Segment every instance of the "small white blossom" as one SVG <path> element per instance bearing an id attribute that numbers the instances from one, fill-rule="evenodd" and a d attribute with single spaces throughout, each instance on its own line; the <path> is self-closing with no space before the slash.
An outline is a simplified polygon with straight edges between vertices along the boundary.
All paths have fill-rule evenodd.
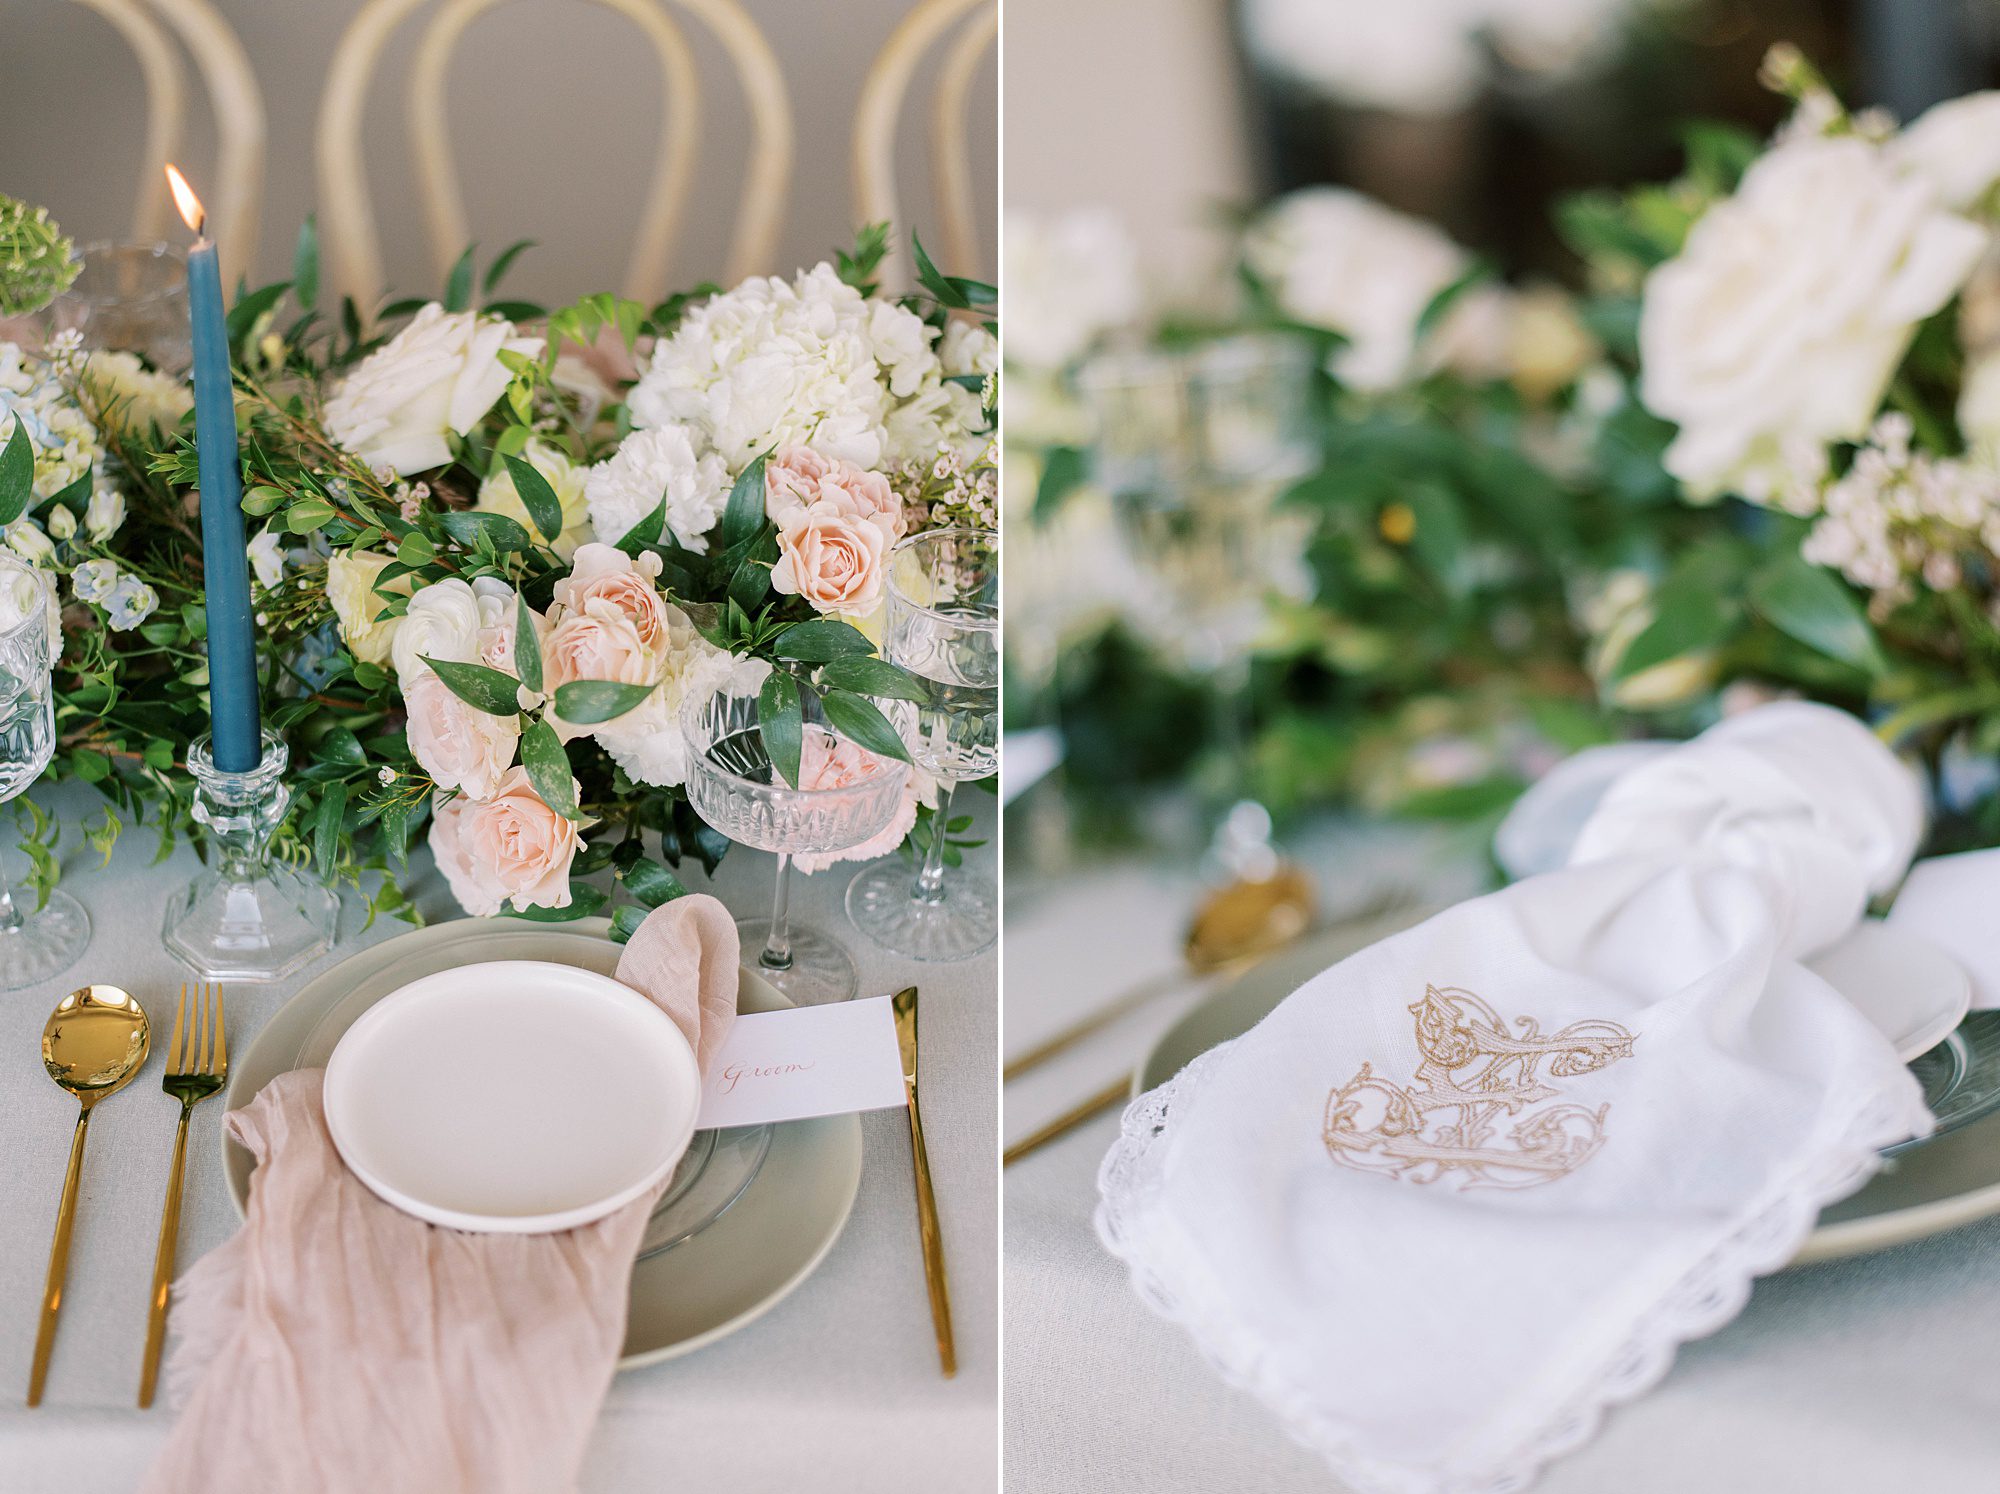
<path id="1" fill-rule="evenodd" d="M 246 548 L 252 570 L 259 584 L 267 590 L 273 590 L 281 586 L 285 563 L 285 557 L 278 532 L 268 529 L 261 532 L 249 542 Z"/>
<path id="2" fill-rule="evenodd" d="M 115 631 L 127 631 L 139 626 L 158 609 L 160 602 L 157 593 L 149 584 L 128 572 L 119 577 L 103 600 L 109 626 Z"/>
<path id="3" fill-rule="evenodd" d="M 87 561 L 76 567 L 71 576 L 72 591 L 78 600 L 87 603 L 98 603 L 108 596 L 121 574 L 117 564 L 111 559 L 99 558 Z"/>
<path id="4" fill-rule="evenodd" d="M 74 537 L 78 528 L 78 521 L 73 511 L 65 505 L 57 504 L 50 510 L 46 522 L 49 535 L 57 541 L 65 541 Z"/>

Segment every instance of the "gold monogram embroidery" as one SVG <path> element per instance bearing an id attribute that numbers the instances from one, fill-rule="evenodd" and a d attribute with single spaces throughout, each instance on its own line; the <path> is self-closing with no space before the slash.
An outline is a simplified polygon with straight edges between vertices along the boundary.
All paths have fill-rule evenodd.
<path id="1" fill-rule="evenodd" d="M 1366 1062 L 1348 1083 L 1331 1090 L 1325 1112 L 1324 1141 L 1334 1162 L 1418 1183 L 1434 1183 L 1454 1174 L 1460 1186 L 1527 1187 L 1565 1176 L 1588 1160 L 1604 1145 L 1608 1103 L 1593 1110 L 1577 1104 L 1544 1105 L 1563 1091 L 1543 1081 L 1542 1069 L 1556 1079 L 1587 1074 L 1631 1055 L 1634 1034 L 1609 1021 L 1582 1020 L 1545 1037 L 1534 1018 L 1516 1017 L 1511 1025 L 1481 998 L 1464 989 L 1427 986 L 1424 998 L 1410 1007 L 1422 1059 L 1408 1088 L 1377 1077 Z M 1505 1119 L 1520 1117 L 1502 1137 Z"/>

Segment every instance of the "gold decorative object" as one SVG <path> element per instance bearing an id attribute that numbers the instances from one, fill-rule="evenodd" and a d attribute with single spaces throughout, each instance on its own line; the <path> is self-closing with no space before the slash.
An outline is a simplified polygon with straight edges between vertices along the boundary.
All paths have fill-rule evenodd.
<path id="1" fill-rule="evenodd" d="M 902 1064 L 911 1137 L 920 1234 L 932 1317 L 942 1372 L 947 1379 L 956 1374 L 955 1350 L 942 1237 L 925 1146 L 918 1094 L 918 989 L 910 986 L 891 998 Z"/>
<path id="2" fill-rule="evenodd" d="M 1542 1079 L 1585 1075 L 1631 1056 L 1635 1035 L 1616 1023 L 1586 1019 L 1544 1036 L 1533 1018 L 1504 1019 L 1480 997 L 1462 988 L 1427 986 L 1424 998 L 1410 1007 L 1422 1060 L 1409 1086 L 1378 1077 L 1368 1063 L 1327 1098 L 1323 1136 L 1329 1155 L 1340 1165 L 1424 1185 L 1451 1179 L 1462 1187 L 1524 1188 L 1573 1173 L 1605 1145 L 1608 1104 L 1593 1109 L 1576 1103 L 1548 1104 L 1564 1092 Z"/>

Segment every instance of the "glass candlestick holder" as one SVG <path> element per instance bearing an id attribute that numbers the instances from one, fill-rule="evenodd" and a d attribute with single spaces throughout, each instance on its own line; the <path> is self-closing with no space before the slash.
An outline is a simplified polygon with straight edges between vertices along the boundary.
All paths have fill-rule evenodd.
<path id="1" fill-rule="evenodd" d="M 162 934 L 169 950 L 200 977 L 229 981 L 265 981 L 285 978 L 332 948 L 340 905 L 333 891 L 270 859 L 271 841 L 289 806 L 290 795 L 282 780 L 288 761 L 288 748 L 274 732 L 262 733 L 263 758 L 253 770 L 228 772 L 215 766 L 207 734 L 190 745 L 187 763 L 198 785 L 192 815 L 204 829 L 208 852 L 207 868 L 169 901 Z"/>

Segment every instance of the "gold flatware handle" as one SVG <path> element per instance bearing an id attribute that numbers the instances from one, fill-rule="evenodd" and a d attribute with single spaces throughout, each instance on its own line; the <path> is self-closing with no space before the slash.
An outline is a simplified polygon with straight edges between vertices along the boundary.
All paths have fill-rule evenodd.
<path id="1" fill-rule="evenodd" d="M 956 1361 L 943 1243 L 923 1133 L 918 1088 L 919 1057 L 918 1040 L 918 987 L 909 987 L 892 997 L 892 1011 L 905 1083 L 920 1236 L 930 1307 L 942 1373 L 947 1379 L 955 1375 Z"/>
<path id="2" fill-rule="evenodd" d="M 954 1338 L 942 1236 L 925 1145 L 919 1105 L 914 1085 L 906 1085 L 920 1235 L 931 1312 L 942 1374 L 947 1378 L 954 1377 L 956 1369 Z"/>
<path id="3" fill-rule="evenodd" d="M 1118 1104 L 1130 1096 L 1131 1082 L 1129 1077 L 1117 1080 L 1007 1148 L 1003 1153 L 1003 1166 L 1008 1166 L 1073 1130 L 1100 1113 Z"/>
<path id="4" fill-rule="evenodd" d="M 41 1403 L 54 1343 L 69 1254 L 91 1106 L 86 1102 L 81 1109 L 73 1137 L 50 1255 L 45 1291 L 33 1354 L 30 1383 L 25 1404 L 32 1408 Z"/>
<path id="5" fill-rule="evenodd" d="M 1161 996 L 1209 979 L 1210 973 L 1193 971 L 1184 967 L 1166 971 L 1134 984 L 1102 1007 L 1006 1062 L 1003 1067 L 1003 1081 L 1010 1081 L 1060 1055 L 1089 1037 Z"/>
<path id="6" fill-rule="evenodd" d="M 138 1400 L 139 1409 L 149 1408 L 154 1400 L 164 1341 L 184 1187 L 186 1150 L 192 1106 L 184 1101 L 181 1109 L 158 1242 Z"/>

